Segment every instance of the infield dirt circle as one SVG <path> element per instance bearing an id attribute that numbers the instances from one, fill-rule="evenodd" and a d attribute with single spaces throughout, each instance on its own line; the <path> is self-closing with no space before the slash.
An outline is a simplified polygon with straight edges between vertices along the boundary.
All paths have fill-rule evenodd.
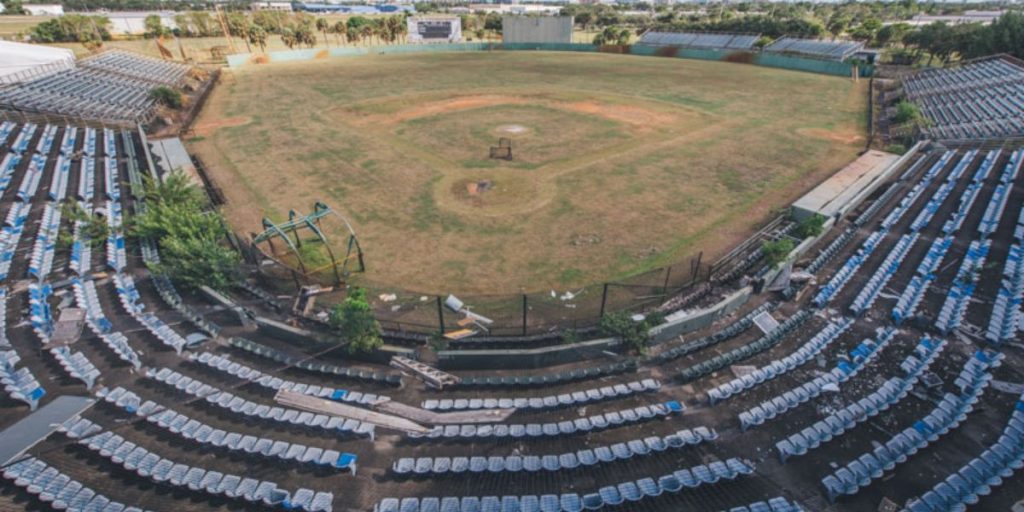
<path id="1" fill-rule="evenodd" d="M 225 212 L 237 232 L 259 232 L 264 215 L 282 221 L 290 210 L 309 211 L 316 200 L 324 201 L 352 221 L 366 255 L 368 271 L 355 280 L 368 285 L 433 293 L 500 293 L 571 288 L 670 264 L 703 250 L 706 261 L 725 252 L 782 207 L 856 157 L 864 145 L 867 85 L 842 78 L 737 64 L 622 55 L 530 52 L 486 52 L 376 56 L 254 66 L 231 71 L 214 91 L 196 124 L 199 136 L 190 142 L 228 198 Z M 489 150 L 503 137 L 512 139 L 513 160 L 490 159 Z"/>

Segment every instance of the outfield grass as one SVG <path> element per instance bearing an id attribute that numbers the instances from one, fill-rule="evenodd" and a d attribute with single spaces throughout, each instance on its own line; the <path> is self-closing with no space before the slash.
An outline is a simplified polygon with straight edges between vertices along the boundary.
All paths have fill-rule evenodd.
<path id="1" fill-rule="evenodd" d="M 866 82 L 738 64 L 602 54 L 495 52 L 375 56 L 251 67 L 226 73 L 197 122 L 197 140 L 191 144 L 229 197 L 226 213 L 239 232 L 259 231 L 262 216 L 284 219 L 290 209 L 307 211 L 317 199 L 325 201 L 352 221 L 366 253 L 368 272 L 357 278 L 367 284 L 427 292 L 512 292 L 570 288 L 651 269 L 704 251 L 705 262 L 728 250 L 777 210 L 856 157 L 865 143 Z M 513 125 L 526 130 L 513 136 L 514 161 L 489 160 L 488 150 Z M 471 189 L 483 182 L 493 188 L 476 194 Z"/>

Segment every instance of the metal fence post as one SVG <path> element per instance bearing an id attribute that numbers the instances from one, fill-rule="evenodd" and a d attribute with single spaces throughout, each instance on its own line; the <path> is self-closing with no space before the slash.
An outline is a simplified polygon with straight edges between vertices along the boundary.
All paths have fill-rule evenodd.
<path id="1" fill-rule="evenodd" d="M 526 294 L 522 294 L 522 335 L 526 336 L 527 332 L 528 314 L 528 299 Z"/>
<path id="2" fill-rule="evenodd" d="M 601 304 L 600 308 L 599 319 L 603 318 L 605 310 L 606 303 L 609 285 L 606 281 L 603 286 L 603 290 Z"/>
<path id="3" fill-rule="evenodd" d="M 667 290 L 672 268 L 671 266 L 667 266 L 665 270 L 665 275 L 662 292 L 663 296 L 667 295 Z"/>
<path id="4" fill-rule="evenodd" d="M 436 296 L 436 300 L 438 316 L 439 328 L 439 334 L 443 336 L 444 334 L 444 327 L 443 306 L 442 301 L 440 296 Z"/>

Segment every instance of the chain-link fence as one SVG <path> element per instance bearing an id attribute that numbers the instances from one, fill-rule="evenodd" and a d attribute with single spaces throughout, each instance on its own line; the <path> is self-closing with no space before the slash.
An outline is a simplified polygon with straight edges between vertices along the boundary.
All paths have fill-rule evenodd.
<path id="1" fill-rule="evenodd" d="M 493 336 L 526 336 L 596 327 L 604 314 L 614 312 L 647 313 L 654 310 L 670 297 L 681 294 L 710 279 L 712 267 L 698 255 L 678 264 L 648 271 L 623 279 L 595 284 L 564 292 L 542 291 L 523 294 L 457 294 L 448 305 L 449 296 L 381 288 L 369 284 L 365 285 L 378 319 L 384 328 L 391 331 L 427 334 L 458 331 L 463 329 L 482 330 Z M 304 284 L 318 283 L 325 287 L 333 284 L 332 276 L 325 273 L 306 278 L 280 264 L 267 259 L 260 251 L 239 240 L 238 244 L 250 263 L 257 264 L 264 286 L 277 293 L 295 295 Z M 336 290 L 317 297 L 318 304 L 325 308 L 344 299 L 344 291 Z"/>

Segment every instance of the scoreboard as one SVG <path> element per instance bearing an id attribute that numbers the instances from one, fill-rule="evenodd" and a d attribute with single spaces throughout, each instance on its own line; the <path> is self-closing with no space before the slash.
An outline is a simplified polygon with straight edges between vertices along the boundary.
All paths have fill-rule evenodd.
<path id="1" fill-rule="evenodd" d="M 413 43 L 448 43 L 461 41 L 461 20 L 457 17 L 443 16 L 430 17 L 422 16 L 408 17 L 407 25 L 408 33 L 408 42 Z"/>

